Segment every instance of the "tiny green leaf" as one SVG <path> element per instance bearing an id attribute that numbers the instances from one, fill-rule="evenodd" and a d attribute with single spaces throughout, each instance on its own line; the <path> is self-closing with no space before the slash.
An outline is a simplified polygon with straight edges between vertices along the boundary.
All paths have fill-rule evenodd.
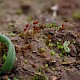
<path id="1" fill-rule="evenodd" d="M 55 53 L 52 49 L 51 54 L 51 56 L 55 55 Z"/>
<path id="2" fill-rule="evenodd" d="M 48 67 L 48 64 L 45 64 L 45 67 Z"/>
<path id="3" fill-rule="evenodd" d="M 53 47 L 53 44 L 51 43 L 48 44 L 49 47 Z"/>
<path id="4" fill-rule="evenodd" d="M 54 67 L 50 68 L 53 70 L 51 71 L 55 71 L 55 68 Z"/>
<path id="5" fill-rule="evenodd" d="M 64 48 L 65 51 L 69 53 L 70 52 L 70 48 L 68 47 L 70 43 L 69 41 L 65 41 L 63 44 Z"/>

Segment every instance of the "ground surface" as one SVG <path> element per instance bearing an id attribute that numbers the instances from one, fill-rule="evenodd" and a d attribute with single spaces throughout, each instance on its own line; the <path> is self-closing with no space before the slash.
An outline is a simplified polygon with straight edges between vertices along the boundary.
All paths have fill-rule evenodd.
<path id="1" fill-rule="evenodd" d="M 52 1 L 44 0 L 34 0 L 36 1 L 31 0 L 27 1 L 29 0 L 0 0 L 0 33 L 5 33 L 11 40 L 15 47 L 16 51 L 17 57 L 14 68 L 10 74 L 7 74 L 8 76 L 13 78 L 14 74 L 18 79 L 23 80 L 32 80 L 32 79 L 36 74 L 37 73 L 41 73 L 41 75 L 44 75 L 48 77 L 49 79 L 50 80 L 80 80 L 80 18 L 79 20 L 75 20 L 72 15 L 75 12 L 80 10 L 80 4 L 79 0 L 75 1 L 76 0 L 55 0 L 57 1 L 50 0 Z M 32 23 L 34 20 L 39 20 L 39 24 L 44 24 L 54 22 L 56 22 L 57 26 L 61 26 L 63 23 L 63 22 L 66 18 L 68 21 L 69 22 L 65 22 L 64 25 L 64 30 L 57 30 L 57 27 L 51 28 L 44 28 L 43 30 L 41 27 L 39 32 L 35 32 L 34 29 L 33 32 L 28 32 L 22 30 L 24 29 L 26 24 L 29 23 L 31 24 L 31 28 L 29 29 L 33 29 L 34 26 Z M 70 41 L 69 47 L 71 51 L 69 53 L 63 52 L 63 50 L 59 48 L 57 44 L 59 42 L 62 46 L 65 41 Z M 51 6 L 55 5 L 57 3 L 59 6 L 58 15 L 56 19 L 54 21 L 52 18 L 52 11 L 50 10 Z M 43 77 L 39 75 L 40 80 L 45 80 L 41 78 Z M 12 33 L 16 34 L 13 36 L 10 34 Z M 53 44 L 52 46 L 48 44 Z M 56 53 L 51 53 L 53 51 Z M 38 79 L 33 79 L 36 80 Z M 3 77 L 2 75 L 1 77 Z"/>

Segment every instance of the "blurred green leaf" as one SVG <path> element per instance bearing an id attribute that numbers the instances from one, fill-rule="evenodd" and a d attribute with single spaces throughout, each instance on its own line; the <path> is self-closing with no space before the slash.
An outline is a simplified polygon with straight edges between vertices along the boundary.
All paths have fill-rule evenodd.
<path id="1" fill-rule="evenodd" d="M 69 53 L 70 52 L 70 48 L 68 47 L 70 43 L 70 41 L 66 41 L 63 43 L 64 49 L 65 51 Z"/>

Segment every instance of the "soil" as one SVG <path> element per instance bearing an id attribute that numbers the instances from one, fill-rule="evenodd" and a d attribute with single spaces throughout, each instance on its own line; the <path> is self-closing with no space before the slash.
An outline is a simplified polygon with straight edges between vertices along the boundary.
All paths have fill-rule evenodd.
<path id="1" fill-rule="evenodd" d="M 80 10 L 80 4 L 79 0 L 75 1 L 76 0 L 54 0 L 56 1 L 51 0 L 50 2 L 47 0 L 34 0 L 36 1 L 29 0 L 25 1 L 27 0 L 0 0 L 0 11 L 1 9 L 0 18 L 0 33 L 6 34 L 10 39 L 15 47 L 16 53 L 16 59 L 15 64 L 12 71 L 10 73 L 6 73 L 1 76 L 0 75 L 0 80 L 6 80 L 3 78 L 8 77 L 12 79 L 10 80 L 13 80 L 14 77 L 18 78 L 20 80 L 46 80 L 41 78 L 44 76 L 47 76 L 48 80 L 80 80 L 80 24 L 80 20 L 76 21 L 73 19 L 72 14 L 76 11 Z M 50 10 L 51 6 L 55 5 L 57 3 L 59 6 L 58 15 L 55 21 L 52 18 L 52 13 L 54 13 Z M 70 53 L 64 52 L 63 47 L 62 49 L 58 48 L 57 42 L 58 44 L 59 42 L 61 47 L 63 45 L 65 41 L 69 41 L 70 43 L 68 47 L 70 49 Z M 48 28 L 47 29 L 46 25 L 53 22 L 56 22 L 56 27 Z M 30 29 L 25 31 L 24 30 L 25 26 L 28 22 L 30 26 Z M 35 20 L 38 20 L 39 22 L 38 24 L 34 24 L 33 26 L 32 22 Z M 39 79 L 33 79 L 35 75 L 38 75 Z M 58 31 L 58 27 L 60 26 L 63 25 L 63 30 L 61 27 Z M 63 24 L 63 20 L 67 20 L 69 21 L 65 21 Z M 12 32 L 15 35 L 11 35 Z M 54 54 L 51 53 L 53 50 Z M 3 52 L 0 49 L 1 53 Z M 37 4 L 37 8 L 36 6 Z M 35 28 L 36 26 L 36 30 Z M 0 64 L 1 66 L 1 62 Z M 12 5 L 13 4 L 15 5 Z M 46 6 L 48 7 L 45 7 Z M 50 44 L 52 45 L 49 45 Z"/>

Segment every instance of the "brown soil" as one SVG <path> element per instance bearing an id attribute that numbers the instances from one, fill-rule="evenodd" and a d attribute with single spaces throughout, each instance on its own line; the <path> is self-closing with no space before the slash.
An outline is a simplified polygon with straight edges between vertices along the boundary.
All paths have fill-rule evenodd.
<path id="1" fill-rule="evenodd" d="M 45 0 L 41 2 L 29 0 L 25 1 L 21 0 L 20 1 L 14 0 L 4 0 L 0 3 L 1 5 L 0 10 L 2 11 L 0 14 L 1 18 L 0 19 L 0 33 L 6 33 L 6 35 L 8 35 L 14 45 L 16 50 L 16 54 L 17 58 L 16 59 L 15 64 L 11 73 L 5 73 L 4 75 L 0 76 L 0 80 L 5 77 L 7 76 L 7 77 L 11 78 L 11 80 L 16 76 L 19 80 L 32 80 L 32 79 L 36 74 L 37 73 L 41 73 L 41 75 L 38 75 L 39 79 L 40 80 L 45 80 L 43 79 L 43 75 L 44 75 L 48 77 L 48 80 L 80 80 L 80 24 L 78 19 L 77 23 L 72 17 L 73 12 L 80 10 L 80 4 L 79 0 L 75 1 L 76 0 L 57 0 L 55 1 L 51 0 L 50 2 L 47 0 Z M 39 32 L 29 32 L 23 31 L 24 28 L 27 22 L 31 24 L 33 19 L 34 20 L 36 19 L 40 21 L 39 24 L 44 23 L 44 24 L 53 22 L 52 16 L 52 12 L 50 9 L 50 7 L 54 5 L 56 3 L 58 3 L 60 7 L 59 6 L 58 15 L 56 22 L 59 25 L 57 26 L 61 26 L 62 22 L 62 20 L 68 19 L 70 21 L 64 23 L 64 29 L 62 30 L 57 30 L 54 28 L 47 28 L 41 29 L 41 27 Z M 61 54 L 62 52 L 62 50 L 58 48 L 56 43 L 59 42 L 63 45 L 63 43 L 66 41 L 70 41 L 70 43 L 69 47 L 71 51 L 68 53 Z M 15 35 L 13 38 L 10 34 L 10 32 L 13 32 Z M 55 55 L 51 55 L 51 53 L 52 49 L 55 53 Z M 50 43 L 54 45 L 52 47 L 48 45 Z M 33 28 L 33 25 L 30 26 Z M 37 5 L 38 7 L 34 6 Z M 31 17 L 32 19 L 32 20 L 30 19 Z M 16 5 L 11 5 L 14 4 Z M 48 41 L 51 40 L 50 42 Z M 43 47 L 43 51 L 42 49 Z M 47 6 L 48 5 L 50 6 Z M 48 7 L 45 7 L 46 6 Z"/>
<path id="2" fill-rule="evenodd" d="M 10 75 L 13 74 L 19 78 L 19 79 L 26 80 L 26 79 L 28 80 L 32 80 L 32 78 L 36 73 L 37 72 L 39 73 L 40 70 L 41 74 L 47 75 L 46 76 L 50 79 L 48 80 L 52 80 L 52 78 L 56 77 L 57 79 L 55 80 L 79 80 L 80 78 L 80 68 L 79 70 L 80 62 L 80 48 L 79 50 L 80 46 L 80 38 L 78 34 L 77 33 L 77 29 L 76 31 L 70 30 L 67 29 L 65 25 L 65 30 L 57 30 L 57 32 L 55 28 L 49 28 L 51 29 L 47 28 L 41 29 L 40 32 L 32 33 L 34 32 L 29 33 L 31 32 L 23 32 L 19 34 L 21 36 L 11 37 L 10 38 L 14 45 L 16 50 L 17 59 L 14 67 L 12 71 L 8 76 L 12 76 Z M 62 58 L 59 54 L 63 52 L 57 47 L 56 42 L 61 42 L 63 45 L 64 41 L 70 41 L 70 43 L 69 48 L 71 49 L 70 53 L 63 54 Z M 49 47 L 47 46 L 49 38 L 51 38 L 51 42 L 49 42 L 55 45 L 51 47 Z M 54 50 L 55 51 L 55 55 L 51 56 L 51 50 Z M 42 48 L 44 48 L 44 51 L 39 50 Z M 42 80 L 41 77 L 40 80 Z M 45 65 L 47 64 L 48 66 Z M 49 36 L 51 37 L 48 37 Z"/>

